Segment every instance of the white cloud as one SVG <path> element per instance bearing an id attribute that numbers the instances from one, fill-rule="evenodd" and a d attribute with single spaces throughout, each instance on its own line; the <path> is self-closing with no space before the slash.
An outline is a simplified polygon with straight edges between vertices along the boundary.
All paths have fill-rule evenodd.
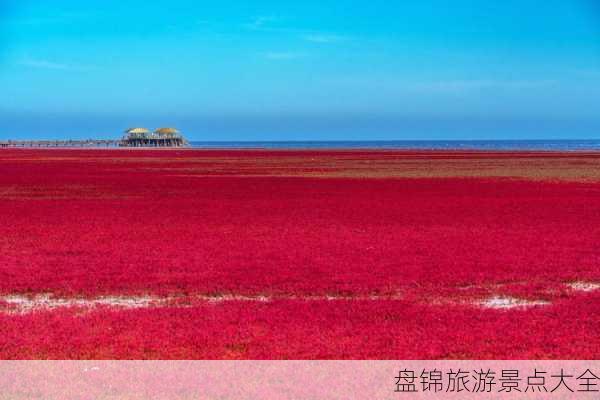
<path id="1" fill-rule="evenodd" d="M 25 26 L 39 26 L 55 24 L 62 24 L 74 21 L 87 19 L 91 16 L 83 13 L 61 12 L 55 11 L 52 16 L 42 16 L 23 18 L 6 18 L 3 22 L 10 25 Z"/>
<path id="2" fill-rule="evenodd" d="M 505 92 L 532 92 L 540 89 L 551 88 L 560 84 L 560 80 L 546 79 L 523 79 L 517 80 L 491 79 L 480 79 L 414 80 L 402 79 L 392 76 L 379 76 L 375 77 L 367 76 L 341 76 L 329 80 L 330 83 L 336 86 L 361 90 L 373 90 L 400 93 L 443 95 L 465 95 L 493 91 L 498 93 Z"/>
<path id="3" fill-rule="evenodd" d="M 63 70 L 67 70 L 72 68 L 70 65 L 61 63 L 54 62 L 46 60 L 32 59 L 27 59 L 18 63 L 21 65 L 34 68 L 48 69 Z"/>
<path id="4" fill-rule="evenodd" d="M 52 70 L 72 70 L 70 71 L 79 70 L 88 70 L 94 67 L 86 66 L 76 65 L 51 61 L 50 60 L 26 58 L 18 62 L 19 65 L 31 68 L 45 69 Z"/>
<path id="5" fill-rule="evenodd" d="M 333 34 L 315 33 L 310 33 L 302 36 L 304 40 L 317 43 L 337 43 L 342 42 L 348 40 L 348 38 L 344 36 L 340 35 Z"/>
<path id="6" fill-rule="evenodd" d="M 263 54 L 267 59 L 276 60 L 288 60 L 297 59 L 305 56 L 304 55 L 303 53 L 293 52 L 267 52 Z"/>
<path id="7" fill-rule="evenodd" d="M 265 28 L 269 23 L 279 20 L 279 18 L 274 16 L 258 16 L 253 19 L 250 23 L 244 24 L 244 27 L 254 30 L 261 30 Z"/>
<path id="8" fill-rule="evenodd" d="M 256 31 L 278 33 L 294 35 L 298 35 L 302 39 L 310 42 L 319 43 L 336 43 L 349 40 L 349 37 L 337 34 L 293 27 L 285 27 L 280 24 L 273 24 L 273 23 L 282 21 L 282 17 L 270 16 L 259 16 L 254 18 L 251 22 L 243 25 L 244 28 Z"/>
<path id="9" fill-rule="evenodd" d="M 486 79 L 480 80 L 452 80 L 444 81 L 418 82 L 407 85 L 407 88 L 418 91 L 443 92 L 464 92 L 476 90 L 492 89 L 531 89 L 553 85 L 557 81 L 549 80 L 521 80 L 509 81 Z"/>

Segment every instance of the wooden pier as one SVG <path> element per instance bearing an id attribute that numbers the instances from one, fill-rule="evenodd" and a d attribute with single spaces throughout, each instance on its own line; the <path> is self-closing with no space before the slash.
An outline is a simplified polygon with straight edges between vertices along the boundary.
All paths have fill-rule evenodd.
<path id="1" fill-rule="evenodd" d="M 188 143 L 182 138 L 171 138 L 152 137 L 148 138 L 127 138 L 120 141 L 119 142 L 118 146 L 123 147 L 187 147 Z"/>
<path id="2" fill-rule="evenodd" d="M 90 139 L 86 140 L 10 140 L 0 141 L 0 148 L 29 147 L 56 147 L 60 148 L 65 147 L 117 147 L 121 145 L 122 140 L 105 140 Z"/>
<path id="3" fill-rule="evenodd" d="M 0 140 L 0 148 L 16 147 L 37 148 L 43 147 L 47 148 L 51 147 L 62 148 L 82 148 L 103 147 L 107 148 L 114 147 L 185 147 L 189 146 L 189 142 L 185 139 L 177 129 L 168 127 L 159 128 L 152 132 L 145 128 L 136 127 L 127 129 L 123 138 L 119 139 L 97 139 L 75 140 Z"/>

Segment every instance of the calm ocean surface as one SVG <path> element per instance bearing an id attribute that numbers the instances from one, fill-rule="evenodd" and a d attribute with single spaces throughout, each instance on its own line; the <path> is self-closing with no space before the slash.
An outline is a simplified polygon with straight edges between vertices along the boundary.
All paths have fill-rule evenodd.
<path id="1" fill-rule="evenodd" d="M 198 148 L 241 148 L 288 149 L 420 149 L 447 150 L 458 149 L 487 150 L 565 150 L 569 151 L 580 150 L 600 150 L 600 139 L 595 140 L 471 140 L 446 140 L 416 141 L 412 140 L 386 141 L 251 141 L 229 142 L 212 142 L 192 141 L 190 146 Z"/>

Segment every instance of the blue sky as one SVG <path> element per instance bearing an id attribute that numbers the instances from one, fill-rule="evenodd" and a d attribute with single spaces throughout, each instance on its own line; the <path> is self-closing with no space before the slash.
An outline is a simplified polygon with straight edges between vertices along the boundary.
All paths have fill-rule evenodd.
<path id="1" fill-rule="evenodd" d="M 417 139 L 562 138 L 600 138 L 600 2 L 593 0 L 418 0 L 396 1 L 382 0 L 226 1 L 0 0 L 0 86 L 4 94 L 0 102 L 1 138 L 116 137 L 128 126 L 175 126 L 195 140 Z"/>

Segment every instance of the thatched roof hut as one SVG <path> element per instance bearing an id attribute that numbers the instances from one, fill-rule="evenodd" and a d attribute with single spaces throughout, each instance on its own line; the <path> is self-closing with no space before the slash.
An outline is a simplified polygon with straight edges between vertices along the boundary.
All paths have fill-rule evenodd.
<path id="1" fill-rule="evenodd" d="M 163 128 L 159 128 L 154 131 L 154 134 L 159 137 L 170 137 L 168 138 L 177 137 L 181 137 L 180 133 L 177 129 L 170 127 L 161 127 Z"/>
<path id="2" fill-rule="evenodd" d="M 150 136 L 150 130 L 140 127 L 132 127 L 134 128 L 130 128 L 125 131 L 126 137 L 131 138 L 144 138 Z"/>
<path id="3" fill-rule="evenodd" d="M 132 133 L 136 134 L 143 133 L 147 133 L 151 132 L 146 128 L 138 127 L 132 127 L 134 128 L 129 128 L 124 132 L 128 133 Z"/>
<path id="4" fill-rule="evenodd" d="M 184 147 L 190 145 L 177 129 L 168 127 L 156 129 L 152 134 L 147 128 L 134 127 L 136 128 L 130 128 L 125 131 L 126 135 L 120 143 L 119 146 L 128 147 Z"/>

